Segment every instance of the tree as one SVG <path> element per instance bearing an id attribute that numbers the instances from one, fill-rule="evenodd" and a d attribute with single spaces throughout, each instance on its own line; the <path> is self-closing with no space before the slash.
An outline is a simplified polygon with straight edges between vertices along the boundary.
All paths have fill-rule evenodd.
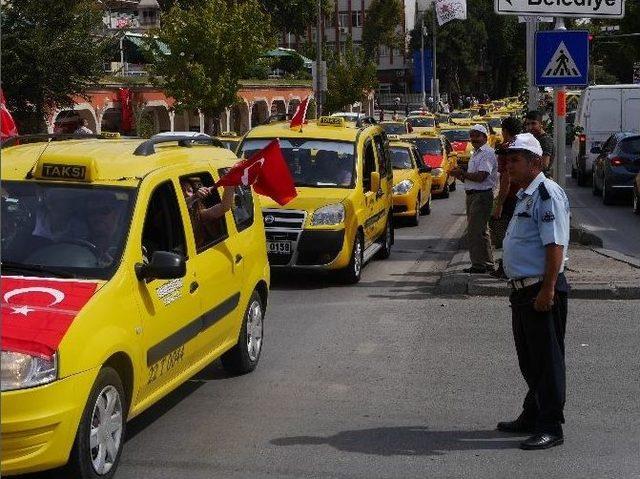
<path id="1" fill-rule="evenodd" d="M 96 84 L 103 74 L 103 65 L 109 54 L 109 47 L 113 45 L 113 39 L 95 35 L 102 28 L 102 11 L 99 5 L 91 0 L 60 0 L 43 2 L 39 0 L 7 0 L 2 7 L 2 48 L 1 55 L 3 88 L 7 98 L 8 106 L 23 133 L 33 133 L 46 131 L 45 118 L 57 108 L 73 106 L 75 95 L 84 95 L 89 87 Z"/>
<path id="2" fill-rule="evenodd" d="M 263 7 L 271 16 L 273 26 L 276 31 L 282 33 L 290 33 L 296 35 L 303 35 L 306 31 L 307 27 L 315 25 L 317 18 L 317 0 L 259 0 Z M 322 8 L 324 14 L 329 14 L 332 10 L 332 0 L 322 0 Z"/>
<path id="3" fill-rule="evenodd" d="M 327 78 L 328 88 L 327 97 L 324 105 L 326 112 L 333 112 L 346 109 L 355 102 L 361 101 L 364 95 L 377 87 L 377 67 L 372 61 L 368 59 L 362 50 L 354 47 L 352 40 L 348 38 L 341 55 L 335 55 L 329 56 Z"/>
<path id="4" fill-rule="evenodd" d="M 163 54 L 151 43 L 155 51 L 152 73 L 157 82 L 160 78 L 167 94 L 175 98 L 182 109 L 198 109 L 206 115 L 218 118 L 225 108 L 236 103 L 239 82 L 262 53 L 274 44 L 268 16 L 263 12 L 258 0 L 246 0 L 242 2 L 233 2 L 226 0 L 207 0 L 186 8 L 175 5 L 161 17 L 162 25 L 157 33 L 158 39 L 169 47 L 170 54 Z"/>
<path id="5" fill-rule="evenodd" d="M 391 49 L 399 49 L 404 47 L 404 39 L 397 29 L 403 23 L 404 15 L 404 3 L 400 0 L 373 0 L 366 12 L 365 17 L 362 38 L 362 42 L 365 53 L 369 58 L 377 55 L 380 46 L 385 46 Z"/>

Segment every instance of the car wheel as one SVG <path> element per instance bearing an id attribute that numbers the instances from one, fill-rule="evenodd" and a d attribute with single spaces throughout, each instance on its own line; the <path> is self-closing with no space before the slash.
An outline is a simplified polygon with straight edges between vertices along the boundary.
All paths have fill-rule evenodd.
<path id="1" fill-rule="evenodd" d="M 607 177 L 603 178 L 602 187 L 602 198 L 603 204 L 608 205 L 612 205 L 614 202 L 614 196 L 610 188 L 609 188 L 607 184 L 606 178 Z"/>
<path id="2" fill-rule="evenodd" d="M 387 259 L 390 255 L 394 237 L 392 218 L 391 213 L 389 213 L 387 222 L 385 228 L 384 236 L 382 238 L 382 247 L 378 253 L 378 259 Z"/>
<path id="3" fill-rule="evenodd" d="M 356 235 L 352 249 L 350 261 L 347 267 L 340 271 L 340 279 L 347 284 L 354 284 L 360 282 L 364 259 L 364 241 L 362 233 L 358 232 Z"/>
<path id="4" fill-rule="evenodd" d="M 633 210 L 636 215 L 640 215 L 640 192 L 638 192 L 634 187 L 633 196 Z"/>
<path id="5" fill-rule="evenodd" d="M 596 181 L 596 174 L 594 173 L 592 177 L 592 194 L 595 196 L 601 196 L 602 192 L 597 186 Z"/>
<path id="6" fill-rule="evenodd" d="M 236 345 L 221 357 L 221 362 L 225 370 L 231 374 L 240 375 L 252 372 L 256 368 L 259 361 L 263 343 L 264 307 L 258 291 L 254 291 L 250 299 L 244 315 L 239 337 Z"/>
<path id="7" fill-rule="evenodd" d="M 449 198 L 450 194 L 450 190 L 448 182 L 448 177 L 447 180 L 445 182 L 441 195 L 442 198 Z"/>
<path id="8" fill-rule="evenodd" d="M 120 376 L 112 367 L 103 367 L 99 372 L 90 394 L 79 424 L 68 465 L 69 477 L 81 479 L 108 479 L 114 477 L 123 447 L 126 421 L 127 401 Z"/>
<path id="9" fill-rule="evenodd" d="M 411 226 L 418 226 L 420 221 L 420 207 L 421 199 L 419 194 L 418 196 L 415 207 L 415 212 L 414 216 L 410 218 L 409 222 Z"/>
<path id="10" fill-rule="evenodd" d="M 579 166 L 578 165 L 577 174 L 577 182 L 578 186 L 586 186 L 587 184 L 586 172 L 585 172 L 583 167 Z"/>
<path id="11" fill-rule="evenodd" d="M 428 215 L 431 213 L 431 203 L 432 197 L 430 193 L 429 196 L 427 203 L 424 204 L 421 210 L 421 214 Z"/>

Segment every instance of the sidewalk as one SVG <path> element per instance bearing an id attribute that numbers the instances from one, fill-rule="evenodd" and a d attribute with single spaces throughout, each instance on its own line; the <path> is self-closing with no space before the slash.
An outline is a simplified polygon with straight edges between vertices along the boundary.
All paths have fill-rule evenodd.
<path id="1" fill-rule="evenodd" d="M 601 248 L 571 244 L 565 272 L 571 286 L 570 297 L 584 299 L 640 299 L 640 260 L 617 252 Z M 461 250 L 453 257 L 442 276 L 435 290 L 440 294 L 487 296 L 509 296 L 511 289 L 506 282 L 487 275 L 471 275 L 462 271 L 470 266 L 469 253 L 465 250 Z M 501 250 L 497 250 L 494 256 L 496 260 L 501 257 Z"/>

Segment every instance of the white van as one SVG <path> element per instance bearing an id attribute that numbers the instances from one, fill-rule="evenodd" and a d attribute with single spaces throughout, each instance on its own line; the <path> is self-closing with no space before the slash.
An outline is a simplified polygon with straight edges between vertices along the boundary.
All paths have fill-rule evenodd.
<path id="1" fill-rule="evenodd" d="M 575 138 L 573 143 L 572 176 L 576 177 L 580 186 L 585 186 L 592 174 L 594 160 L 598 155 L 595 151 L 611 134 L 621 131 L 627 131 L 640 132 L 640 84 L 624 84 L 620 85 L 609 85 L 591 86 L 585 89 L 581 95 L 574 125 L 582 130 Z"/>

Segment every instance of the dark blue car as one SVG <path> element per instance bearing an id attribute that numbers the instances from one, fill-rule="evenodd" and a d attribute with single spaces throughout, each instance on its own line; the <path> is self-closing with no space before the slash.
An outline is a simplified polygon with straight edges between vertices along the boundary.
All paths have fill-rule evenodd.
<path id="1" fill-rule="evenodd" d="M 621 195 L 629 196 L 633 191 L 635 178 L 640 172 L 640 134 L 636 132 L 619 132 L 610 136 L 601 147 L 592 149 L 592 153 L 598 154 L 593 167 L 593 195 L 601 195 L 604 204 L 611 204 Z"/>

